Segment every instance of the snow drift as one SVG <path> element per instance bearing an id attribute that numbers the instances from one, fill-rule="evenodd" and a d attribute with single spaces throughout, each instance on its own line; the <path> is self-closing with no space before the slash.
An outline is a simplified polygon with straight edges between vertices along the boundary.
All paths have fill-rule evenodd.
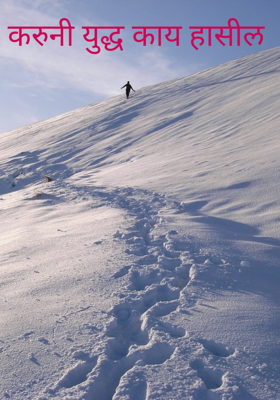
<path id="1" fill-rule="evenodd" d="M 275 48 L 190 76 L 137 90 L 128 101 L 123 95 L 0 135 L 1 291 L 1 348 L 2 397 L 16 399 L 90 399 L 94 400 L 203 399 L 276 399 L 279 392 L 279 275 L 280 224 L 279 213 L 279 172 L 280 48 Z"/>

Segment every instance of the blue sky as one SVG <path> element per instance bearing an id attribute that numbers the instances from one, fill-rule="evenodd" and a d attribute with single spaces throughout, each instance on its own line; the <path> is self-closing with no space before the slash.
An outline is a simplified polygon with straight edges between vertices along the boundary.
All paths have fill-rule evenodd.
<path id="1" fill-rule="evenodd" d="M 120 89 L 129 79 L 135 89 L 163 81 L 188 75 L 243 56 L 279 46 L 280 30 L 279 18 L 280 14 L 280 0 L 141 0 L 11 0 L 0 3 L 0 41 L 1 47 L 0 62 L 1 82 L 0 133 L 53 116 L 123 93 Z M 191 45 L 191 32 L 188 26 L 226 26 L 229 18 L 236 18 L 241 26 L 265 26 L 263 43 L 259 45 L 255 41 L 251 47 L 242 40 L 239 48 L 234 41 L 232 48 L 228 44 L 224 47 L 215 39 L 211 47 L 206 43 L 196 51 Z M 9 40 L 8 26 L 57 26 L 60 18 L 68 18 L 75 29 L 73 33 L 73 45 L 61 47 L 58 40 L 54 41 L 49 39 L 42 47 L 33 40 L 27 45 L 19 46 Z M 82 26 L 95 26 L 126 26 L 120 36 L 123 40 L 123 51 L 118 50 L 110 52 L 103 50 L 97 55 L 92 55 L 85 50 L 88 45 L 83 36 Z M 162 46 L 152 45 L 145 46 L 134 41 L 131 26 L 182 26 L 179 46 L 163 41 Z"/>

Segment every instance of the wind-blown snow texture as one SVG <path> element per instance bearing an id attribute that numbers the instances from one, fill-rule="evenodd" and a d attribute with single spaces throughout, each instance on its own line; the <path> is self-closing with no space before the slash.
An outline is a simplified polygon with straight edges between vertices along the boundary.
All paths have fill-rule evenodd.
<path id="1" fill-rule="evenodd" d="M 184 78 L 137 90 L 128 100 L 122 95 L 0 136 L 0 207 L 1 229 L 0 244 L 1 309 L 0 351 L 1 359 L 1 398 L 20 400 L 76 399 L 91 400 L 183 400 L 278 399 L 280 389 L 280 321 L 279 261 L 280 237 L 279 201 L 280 47 Z"/>

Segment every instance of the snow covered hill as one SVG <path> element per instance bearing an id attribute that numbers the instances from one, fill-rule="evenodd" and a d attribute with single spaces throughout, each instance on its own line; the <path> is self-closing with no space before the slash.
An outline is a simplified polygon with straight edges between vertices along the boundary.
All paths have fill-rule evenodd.
<path id="1" fill-rule="evenodd" d="M 279 198 L 280 48 L 275 48 L 187 77 L 140 89 L 127 100 L 123 95 L 0 135 L 0 213 L 1 223 L 0 244 L 1 312 L 0 341 L 2 399 L 21 400 L 77 399 L 92 400 L 183 400 L 279 399 L 280 353 L 280 302 L 279 279 L 280 233 Z"/>

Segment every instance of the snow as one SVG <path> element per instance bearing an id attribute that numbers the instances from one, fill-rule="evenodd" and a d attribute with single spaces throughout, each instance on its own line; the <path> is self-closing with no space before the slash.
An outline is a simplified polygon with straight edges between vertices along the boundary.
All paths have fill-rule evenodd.
<path id="1" fill-rule="evenodd" d="M 1 223 L 0 248 L 1 304 L 0 347 L 2 380 L 0 388 L 2 399 L 29 400 L 69 399 L 98 400 L 183 400 L 279 399 L 280 353 L 280 325 L 279 258 L 280 252 L 279 181 L 280 47 L 219 66 L 201 73 L 137 90 L 128 100 L 122 95 L 31 125 L 0 135 L 0 207 Z"/>

